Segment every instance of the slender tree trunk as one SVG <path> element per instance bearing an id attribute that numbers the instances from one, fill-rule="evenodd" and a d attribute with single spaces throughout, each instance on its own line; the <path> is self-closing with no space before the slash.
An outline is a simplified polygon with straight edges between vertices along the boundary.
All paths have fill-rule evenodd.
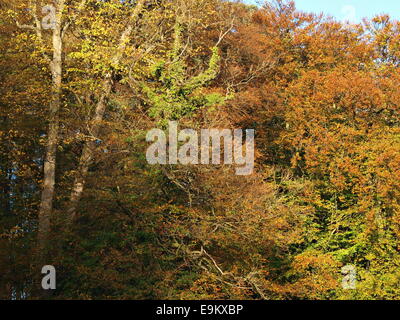
<path id="1" fill-rule="evenodd" d="M 91 140 L 86 142 L 83 148 L 79 164 L 70 199 L 70 208 L 68 209 L 69 217 L 71 222 L 75 219 L 77 206 L 81 198 L 84 188 L 88 171 L 90 166 L 92 162 L 93 152 L 96 146 L 96 142 Z M 111 92 L 112 86 L 112 80 L 110 76 L 105 82 L 104 87 L 104 91 L 99 100 L 96 106 L 93 119 L 93 123 L 91 127 L 91 134 L 96 137 L 99 133 L 101 125 L 101 122 L 103 119 L 107 104 L 107 99 Z"/>
<path id="2" fill-rule="evenodd" d="M 62 66 L 62 54 L 63 44 L 61 30 L 61 20 L 64 1 L 59 1 L 58 4 L 55 27 L 53 31 L 52 41 L 53 51 L 53 57 L 50 66 L 52 77 L 52 85 L 51 100 L 49 108 L 49 116 L 48 120 L 49 124 L 48 130 L 47 143 L 45 152 L 44 169 L 43 188 L 41 198 L 39 217 L 39 243 L 42 248 L 45 245 L 51 228 L 51 215 L 53 208 L 54 189 L 55 183 L 56 159 L 56 155 L 59 137 L 59 112 L 61 105 Z"/>
<path id="3" fill-rule="evenodd" d="M 73 186 L 70 199 L 70 205 L 68 210 L 69 218 L 69 222 L 72 223 L 76 216 L 76 210 L 83 193 L 85 185 L 87 174 L 92 161 L 94 149 L 96 146 L 94 141 L 87 141 L 84 145 L 78 167 L 78 171 Z M 97 104 L 95 110 L 90 131 L 93 136 L 98 136 L 100 129 L 101 123 L 103 119 L 107 104 L 107 100 L 111 92 L 113 83 L 112 78 L 112 74 L 108 74 L 103 83 L 103 91 Z M 128 25 L 121 35 L 116 55 L 113 58 L 113 64 L 118 65 L 122 58 L 128 42 L 133 30 L 133 25 L 140 14 L 147 0 L 139 0 L 131 16 L 130 16 Z"/>

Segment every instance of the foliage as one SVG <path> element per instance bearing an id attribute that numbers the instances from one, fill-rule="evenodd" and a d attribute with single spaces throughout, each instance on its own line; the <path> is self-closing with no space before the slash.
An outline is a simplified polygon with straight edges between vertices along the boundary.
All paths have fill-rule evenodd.
<path id="1" fill-rule="evenodd" d="M 138 2 L 87 0 L 82 10 L 78 1 L 66 1 L 69 26 L 64 36 L 61 123 L 57 148 L 56 189 L 49 246 L 46 255 L 57 268 L 58 286 L 53 299 L 400 299 L 400 126 L 399 51 L 400 23 L 383 14 L 359 25 L 346 25 L 327 17 L 297 11 L 293 1 L 273 1 L 259 7 L 218 0 L 147 1 L 137 20 L 130 20 Z M 0 27 L 0 187 L 0 299 L 42 299 L 35 273 L 37 260 L 43 253 L 37 243 L 38 215 L 48 119 L 45 111 L 51 92 L 51 76 L 45 56 L 51 54 L 51 30 L 43 31 L 42 37 L 21 25 L 29 22 L 29 1 L 19 0 L 13 5 L 1 4 Z M 252 176 L 235 176 L 233 166 L 150 166 L 145 159 L 147 131 L 158 126 L 164 127 L 169 120 L 179 120 L 181 126 L 193 128 L 250 128 L 256 130 L 256 170 Z M 77 218 L 72 225 L 66 224 L 71 191 L 84 143 L 93 140 L 90 164 Z M 343 290 L 341 268 L 351 264 L 357 269 L 357 290 Z M 102 100 L 107 106 L 100 120 L 92 116 Z M 98 120 L 101 131 L 90 130 Z M 128 38 L 123 38 L 124 30 L 131 30 Z"/>

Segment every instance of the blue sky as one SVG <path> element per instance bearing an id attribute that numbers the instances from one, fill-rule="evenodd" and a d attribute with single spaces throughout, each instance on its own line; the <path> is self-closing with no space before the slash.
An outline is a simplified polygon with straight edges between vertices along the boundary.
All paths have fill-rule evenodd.
<path id="1" fill-rule="evenodd" d="M 348 20 L 354 22 L 359 22 L 364 17 L 371 17 L 377 14 L 383 13 L 387 13 L 394 18 L 400 19 L 400 0 L 378 0 L 380 1 L 372 0 L 296 0 L 296 7 L 301 10 L 305 11 L 318 13 L 323 12 L 333 16 L 341 20 Z M 244 2 L 249 3 L 256 4 L 258 0 L 244 0 Z"/>

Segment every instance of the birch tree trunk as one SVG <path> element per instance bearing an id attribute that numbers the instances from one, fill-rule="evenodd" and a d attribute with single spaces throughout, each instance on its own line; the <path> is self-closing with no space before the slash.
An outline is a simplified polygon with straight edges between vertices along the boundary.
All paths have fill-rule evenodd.
<path id="1" fill-rule="evenodd" d="M 51 227 L 50 221 L 53 208 L 54 191 L 55 183 L 56 159 L 56 155 L 59 137 L 59 112 L 61 104 L 62 70 L 62 55 L 63 45 L 61 24 L 62 22 L 62 13 L 64 9 L 64 0 L 58 0 L 56 3 L 56 20 L 54 26 L 52 37 L 52 45 L 53 55 L 50 64 L 50 68 L 52 76 L 52 83 L 51 100 L 49 108 L 47 143 L 45 152 L 43 185 L 39 215 L 39 230 L 38 235 L 41 248 L 46 244 Z M 40 28 L 39 24 L 36 28 Z"/>
<path id="2" fill-rule="evenodd" d="M 75 219 L 77 206 L 81 198 L 84 188 L 88 171 L 90 166 L 92 162 L 93 153 L 95 146 L 95 141 L 87 141 L 84 145 L 80 159 L 77 172 L 77 176 L 75 178 L 73 187 L 70 199 L 70 207 L 68 210 L 70 222 L 71 222 Z M 103 119 L 107 104 L 107 99 L 111 92 L 112 86 L 112 80 L 110 75 L 109 78 L 105 80 L 104 87 L 104 91 L 101 96 L 96 106 L 93 118 L 93 122 L 90 131 L 93 136 L 98 136 L 100 129 L 102 119 Z"/>
<path id="3" fill-rule="evenodd" d="M 95 145 L 95 141 L 87 141 L 84 145 L 80 159 L 77 175 L 74 181 L 70 198 L 70 206 L 68 210 L 69 218 L 69 222 L 72 223 L 76 216 L 76 210 L 83 193 L 86 181 L 87 174 L 92 161 Z M 91 134 L 95 136 L 98 136 L 107 105 L 107 100 L 111 92 L 113 83 L 111 72 L 105 77 L 103 84 L 103 90 L 95 109 L 90 130 Z M 119 64 L 122 58 L 128 42 L 133 30 L 133 25 L 143 9 L 143 8 L 147 0 L 139 0 L 129 19 L 128 25 L 122 33 L 119 42 L 116 54 L 112 59 L 113 65 Z"/>

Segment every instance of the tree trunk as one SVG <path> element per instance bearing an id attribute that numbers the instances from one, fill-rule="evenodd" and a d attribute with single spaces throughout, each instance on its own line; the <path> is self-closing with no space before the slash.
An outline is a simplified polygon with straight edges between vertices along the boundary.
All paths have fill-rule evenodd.
<path id="1" fill-rule="evenodd" d="M 69 218 L 71 222 L 75 219 L 77 206 L 81 198 L 84 188 L 88 171 L 92 161 L 93 152 L 96 145 L 95 141 L 92 140 L 85 142 L 82 152 L 77 172 L 77 175 L 75 179 L 70 199 L 70 207 L 68 210 Z M 96 106 L 94 114 L 93 123 L 91 127 L 91 133 L 94 137 L 98 136 L 106 108 L 107 103 L 106 101 L 111 92 L 112 86 L 112 80 L 110 76 L 109 78 L 105 80 L 104 91 L 99 100 Z"/>
<path id="2" fill-rule="evenodd" d="M 49 108 L 49 116 L 48 121 L 49 123 L 46 148 L 45 152 L 44 169 L 43 188 L 41 198 L 39 217 L 39 230 L 38 234 L 40 247 L 45 247 L 51 227 L 50 219 L 53 208 L 54 189 L 55 183 L 56 157 L 59 135 L 59 112 L 61 105 L 62 66 L 62 50 L 63 46 L 61 30 L 61 19 L 64 1 L 60 1 L 58 4 L 55 28 L 53 30 L 52 42 L 53 50 L 53 57 L 50 66 L 52 77 L 52 85 L 51 100 Z"/>
<path id="3" fill-rule="evenodd" d="M 76 210 L 84 189 L 87 175 L 90 166 L 92 162 L 93 152 L 95 145 L 95 141 L 87 141 L 83 148 L 78 168 L 77 176 L 76 176 L 72 190 L 70 200 L 70 206 L 68 210 L 69 218 L 69 222 L 72 223 L 76 216 Z M 106 108 L 106 102 L 111 92 L 113 83 L 112 78 L 112 74 L 108 74 L 103 83 L 103 91 L 97 104 L 95 110 L 90 131 L 93 136 L 98 136 L 100 129 L 101 122 L 103 119 Z M 119 44 L 116 55 L 112 58 L 114 66 L 115 65 L 119 64 L 122 58 L 128 42 L 133 30 L 133 24 L 140 14 L 147 0 L 139 0 L 129 19 L 128 25 L 122 33 L 119 42 Z"/>

